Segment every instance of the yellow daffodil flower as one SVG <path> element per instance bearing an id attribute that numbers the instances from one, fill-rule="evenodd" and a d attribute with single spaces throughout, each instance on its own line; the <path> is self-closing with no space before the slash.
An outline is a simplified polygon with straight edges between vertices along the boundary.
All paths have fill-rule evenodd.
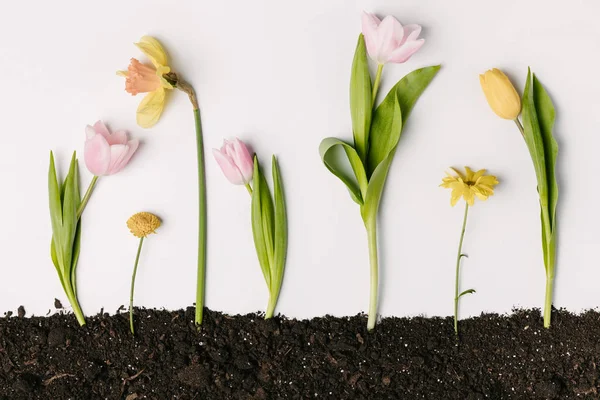
<path id="1" fill-rule="evenodd" d="M 521 100 L 519 95 L 509 79 L 501 70 L 495 68 L 486 72 L 479 76 L 482 89 L 491 108 L 500 117 L 509 120 L 515 120 L 521 112 Z"/>
<path id="2" fill-rule="evenodd" d="M 161 44 L 154 38 L 150 36 L 143 36 L 139 43 L 134 43 L 149 59 L 152 63 L 152 67 L 144 64 L 133 57 L 126 71 L 118 71 L 117 74 L 126 78 L 125 83 L 125 90 L 132 95 L 136 95 L 139 93 L 148 93 L 141 102 L 138 107 L 136 116 L 136 120 L 139 126 L 143 128 L 149 128 L 157 123 L 164 108 L 167 89 L 173 89 L 173 86 L 165 77 L 171 70 L 168 64 L 167 56 Z"/>
<path id="3" fill-rule="evenodd" d="M 489 175 L 485 175 L 486 169 L 481 169 L 474 173 L 469 167 L 465 167 L 465 175 L 453 168 L 449 168 L 457 175 L 448 174 L 442 181 L 441 187 L 452 189 L 451 198 L 451 205 L 455 206 L 462 196 L 469 206 L 473 206 L 476 197 L 484 202 L 490 196 L 494 194 L 494 188 L 499 182 L 495 176 Z"/>

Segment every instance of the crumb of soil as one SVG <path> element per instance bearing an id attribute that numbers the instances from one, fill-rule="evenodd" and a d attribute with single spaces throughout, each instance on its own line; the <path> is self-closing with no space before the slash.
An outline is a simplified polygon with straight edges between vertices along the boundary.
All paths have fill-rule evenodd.
<path id="1" fill-rule="evenodd" d="M 63 306 L 60 300 L 55 298 L 54 303 L 54 305 L 55 309 L 63 309 Z"/>
<path id="2" fill-rule="evenodd" d="M 373 333 L 366 332 L 366 317 L 361 315 L 348 318 L 327 317 L 301 321 L 276 318 L 266 321 L 258 315 L 229 316 L 207 310 L 201 332 L 194 327 L 194 308 L 174 312 L 136 309 L 136 338 L 130 335 L 127 314 L 102 314 L 89 318 L 86 327 L 78 327 L 73 314 L 56 314 L 49 317 L 21 318 L 6 318 L 0 319 L 0 400 L 39 399 L 266 399 L 433 399 L 437 400 L 520 399 L 599 399 L 600 386 L 600 345 L 600 313 L 590 311 L 577 316 L 563 311 L 554 312 L 552 329 L 544 329 L 539 311 L 518 311 L 508 316 L 489 314 L 461 321 L 461 340 L 457 347 L 451 318 L 384 318 Z"/>

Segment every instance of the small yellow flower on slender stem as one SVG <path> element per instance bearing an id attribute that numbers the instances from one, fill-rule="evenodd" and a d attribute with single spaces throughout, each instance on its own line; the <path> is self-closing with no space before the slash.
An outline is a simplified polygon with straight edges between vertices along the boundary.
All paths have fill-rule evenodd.
<path id="1" fill-rule="evenodd" d="M 494 194 L 494 186 L 499 183 L 496 177 L 491 175 L 485 175 L 486 170 L 484 169 L 473 172 L 469 167 L 465 167 L 465 173 L 464 175 L 455 169 L 451 168 L 455 175 L 448 173 L 442 182 L 441 187 L 452 189 L 451 198 L 451 205 L 454 206 L 459 201 L 461 197 L 465 200 L 465 208 L 456 262 L 455 286 L 454 309 L 454 327 L 455 333 L 458 338 L 458 304 L 459 300 L 463 295 L 475 293 L 475 289 L 469 289 L 459 293 L 460 262 L 462 258 L 467 256 L 462 253 L 462 248 L 466 226 L 469 207 L 474 205 L 475 198 L 485 201 Z"/>
<path id="2" fill-rule="evenodd" d="M 144 239 L 150 234 L 155 233 L 156 229 L 161 225 L 160 219 L 154 214 L 147 212 L 139 212 L 130 217 L 127 222 L 127 225 L 133 235 L 140 238 L 132 276 L 130 295 L 129 313 L 130 315 L 130 329 L 132 334 L 134 334 L 133 315 L 133 304 L 135 280 L 142 247 Z"/>

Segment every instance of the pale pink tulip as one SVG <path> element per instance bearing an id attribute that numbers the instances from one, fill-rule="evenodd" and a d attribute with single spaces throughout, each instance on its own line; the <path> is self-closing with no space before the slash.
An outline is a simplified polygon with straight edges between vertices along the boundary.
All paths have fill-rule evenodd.
<path id="1" fill-rule="evenodd" d="M 245 144 L 237 138 L 231 141 L 225 140 L 220 150 L 213 148 L 213 154 L 222 171 L 231 183 L 237 185 L 247 185 L 252 181 L 254 168 L 253 159 Z"/>
<path id="2" fill-rule="evenodd" d="M 417 39 L 421 32 L 421 26 L 414 24 L 404 26 L 392 16 L 387 16 L 381 21 L 377 16 L 363 11 L 362 18 L 362 30 L 365 40 L 367 51 L 370 57 L 379 64 L 384 64 L 389 62 L 396 63 L 403 63 L 419 50 L 424 43 L 424 39 Z"/>
<path id="3" fill-rule="evenodd" d="M 126 166 L 137 149 L 139 144 L 138 139 L 128 140 L 127 134 L 124 130 L 115 131 L 112 135 L 102 121 L 98 121 L 92 126 L 88 125 L 86 128 L 86 134 L 87 138 L 84 149 L 84 155 L 85 163 L 89 171 L 96 176 L 103 176 L 115 174 L 120 171 Z"/>

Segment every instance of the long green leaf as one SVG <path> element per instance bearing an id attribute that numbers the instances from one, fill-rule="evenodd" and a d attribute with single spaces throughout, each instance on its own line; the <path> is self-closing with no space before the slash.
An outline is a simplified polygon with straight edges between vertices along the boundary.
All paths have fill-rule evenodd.
<path id="1" fill-rule="evenodd" d="M 371 133 L 371 149 L 369 153 L 369 171 L 372 168 L 364 204 L 361 208 L 361 216 L 366 224 L 376 218 L 385 183 L 403 127 L 417 100 L 429 84 L 440 68 L 440 66 L 433 66 L 420 69 L 412 72 L 399 81 L 390 91 L 380 106 L 375 112 L 373 125 Z"/>
<path id="2" fill-rule="evenodd" d="M 76 155 L 74 151 L 71 161 L 68 174 L 65 179 L 64 188 L 63 211 L 63 226 L 60 233 L 62 249 L 64 260 L 63 268 L 65 269 L 63 274 L 66 283 L 68 282 L 72 289 L 71 272 L 73 256 L 73 248 L 76 235 L 77 226 L 78 222 L 77 211 L 80 201 L 80 195 L 78 185 L 78 172 Z"/>
<path id="3" fill-rule="evenodd" d="M 350 104 L 353 134 L 355 147 L 362 161 L 365 162 L 367 156 L 369 141 L 369 130 L 371 125 L 372 103 L 372 88 L 364 36 L 360 33 L 354 57 L 352 67 L 350 87 Z"/>
<path id="4" fill-rule="evenodd" d="M 362 206 L 364 196 L 366 193 L 368 182 L 364 167 L 359 155 L 352 146 L 336 138 L 331 137 L 323 140 L 319 146 L 319 150 L 321 158 L 326 167 L 346 185 L 354 201 Z M 333 150 L 338 146 L 342 146 L 353 172 L 354 176 L 347 176 L 344 166 L 339 164 Z"/>
<path id="5" fill-rule="evenodd" d="M 260 265 L 268 288 L 271 289 L 271 266 L 274 258 L 273 237 L 273 227 L 274 211 L 271 196 L 265 178 L 261 172 L 257 157 L 255 155 L 254 160 L 254 174 L 253 179 L 254 185 L 251 204 L 251 212 L 252 228 L 255 246 Z"/>
<path id="6" fill-rule="evenodd" d="M 402 129 L 408 118 L 417 100 L 440 69 L 439 65 L 418 69 L 406 75 L 390 90 L 383 101 L 374 112 L 369 140 L 370 144 L 368 156 L 367 171 L 369 178 L 373 173 L 378 165 L 394 151 L 400 137 Z"/>
<path id="7" fill-rule="evenodd" d="M 277 160 L 274 155 L 272 158 L 272 169 L 274 188 L 274 201 L 275 205 L 274 220 L 275 224 L 274 241 L 274 261 L 271 272 L 271 295 L 276 300 L 280 291 L 284 273 L 287 253 L 288 233 L 286 204 L 283 189 L 283 185 Z"/>
<path id="8" fill-rule="evenodd" d="M 556 160 L 558 152 L 558 145 L 552 133 L 555 120 L 555 110 L 552 102 L 549 96 L 535 75 L 533 73 L 533 86 L 534 102 L 538 118 L 540 130 L 544 145 L 545 161 L 548 190 L 548 202 L 550 221 L 554 233 L 556 207 L 558 200 L 558 185 L 556 179 L 555 172 Z"/>

